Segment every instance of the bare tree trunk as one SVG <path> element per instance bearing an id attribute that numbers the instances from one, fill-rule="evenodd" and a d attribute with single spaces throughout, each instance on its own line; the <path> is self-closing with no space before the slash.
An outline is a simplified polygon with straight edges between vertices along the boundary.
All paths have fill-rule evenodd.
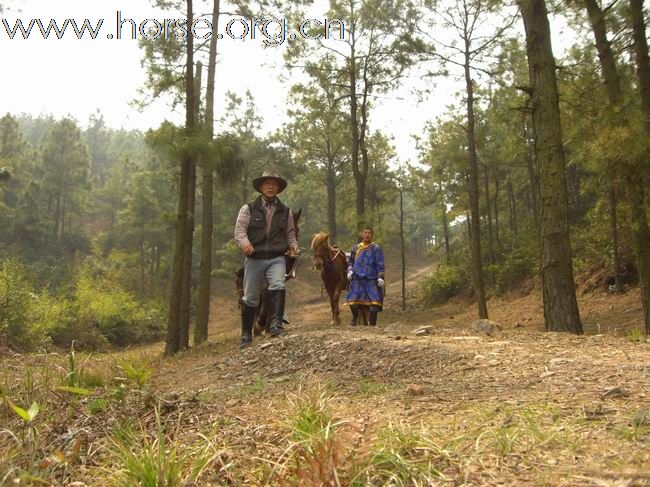
<path id="1" fill-rule="evenodd" d="M 405 241 L 404 238 L 404 217 L 403 194 L 403 189 L 401 181 L 400 183 L 399 192 L 400 214 L 400 233 L 401 255 L 401 262 L 402 266 L 401 273 L 401 286 L 402 310 L 406 310 L 406 288 L 405 284 L 406 278 Z"/>
<path id="2" fill-rule="evenodd" d="M 361 124 L 359 134 L 359 147 L 361 155 L 361 159 L 360 178 L 363 182 L 363 189 L 362 193 L 365 200 L 366 192 L 366 185 L 369 168 L 369 161 L 368 152 L 366 144 L 366 137 L 368 121 L 367 115 L 368 93 L 367 67 L 364 66 L 363 77 L 364 86 L 362 96 L 360 108 L 361 114 Z M 358 216 L 358 231 L 366 224 L 365 205 L 365 201 L 361 199 L 362 207 L 361 219 Z M 373 212 L 372 216 L 377 215 L 378 219 L 378 227 L 380 220 L 376 212 L 378 210 L 374 191 L 372 197 Z M 356 203 L 359 204 L 359 199 Z"/>
<path id="3" fill-rule="evenodd" d="M 367 166 L 366 168 L 365 175 L 359 163 L 360 147 L 360 135 L 358 102 L 357 97 L 357 65 L 354 33 L 351 33 L 351 43 L 350 64 L 348 69 L 350 96 L 351 146 L 351 164 L 355 181 L 356 191 L 357 231 L 365 225 L 365 187 L 367 172 Z M 354 18 L 355 14 L 352 2 L 351 5 L 351 18 Z"/>
<path id="4" fill-rule="evenodd" d="M 644 312 L 646 334 L 650 334 L 650 231 L 648 225 L 645 201 L 644 187 L 648 182 L 648 161 L 650 154 L 646 154 L 647 158 L 639 169 L 640 173 L 635 177 L 632 171 L 628 171 L 628 185 L 630 189 L 634 223 L 633 227 L 640 279 L 642 300 Z M 644 126 L 645 132 L 650 138 L 650 63 L 646 33 L 646 28 L 643 10 L 643 0 L 630 0 L 630 15 L 633 31 L 635 57 L 642 111 L 644 115 Z"/>
<path id="5" fill-rule="evenodd" d="M 354 56 L 354 44 L 352 50 L 351 63 L 349 77 L 350 75 L 350 109 L 352 138 L 351 143 L 351 162 L 356 189 L 357 231 L 364 225 L 365 197 L 365 181 L 361 173 L 359 165 L 359 130 L 357 102 L 356 83 L 356 64 Z"/>
<path id="6" fill-rule="evenodd" d="M 445 254 L 445 260 L 448 265 L 450 261 L 450 253 L 449 230 L 449 226 L 448 222 L 446 206 L 443 201 L 443 205 L 441 206 L 442 214 L 442 218 L 444 234 Z"/>
<path id="7" fill-rule="evenodd" d="M 181 297 L 183 293 L 185 261 L 186 253 L 185 248 L 189 209 L 188 205 L 190 200 L 189 195 L 192 160 L 188 152 L 183 157 L 181 165 L 181 171 L 178 210 L 176 228 L 176 242 L 174 256 L 173 269 L 165 353 L 174 354 L 181 350 Z M 193 58 L 193 36 L 188 34 L 186 42 L 186 70 L 185 74 L 186 108 L 185 131 L 188 138 L 194 134 L 195 118 L 194 83 L 193 74 L 194 63 Z M 193 20 L 193 0 L 186 0 L 186 14 L 189 25 Z"/>
<path id="8" fill-rule="evenodd" d="M 540 226 L 539 221 L 539 184 L 537 164 L 535 162 L 534 148 L 530 148 L 527 160 L 527 165 L 529 178 L 529 182 L 531 190 L 530 197 L 535 228 L 539 229 Z"/>
<path id="9" fill-rule="evenodd" d="M 332 170 L 328 170 L 326 187 L 327 185 L 327 195 L 328 217 L 328 230 L 330 235 L 330 239 L 332 242 L 336 242 L 337 235 L 336 212 L 336 185 L 335 176 Z"/>
<path id="10" fill-rule="evenodd" d="M 179 339 L 181 349 L 185 349 L 189 348 L 189 336 L 191 317 L 192 278 L 193 262 L 193 236 L 195 228 L 196 176 L 196 171 L 197 165 L 193 155 L 191 159 L 188 195 L 188 212 L 184 246 L 185 256 L 184 258 L 183 293 L 181 297 L 181 315 Z M 199 112 L 200 102 L 202 65 L 200 61 L 195 64 L 194 89 L 194 106 L 195 128 Z"/>
<path id="11" fill-rule="evenodd" d="M 541 265 L 545 324 L 547 331 L 564 331 L 583 334 L 575 292 L 569 234 L 566 177 L 559 108 L 559 100 L 555 70 L 556 66 L 552 51 L 550 32 L 545 0 L 519 0 L 518 4 L 524 21 L 532 96 L 533 122 L 535 133 L 535 147 L 539 172 L 540 201 Z"/>
<path id="12" fill-rule="evenodd" d="M 496 239 L 497 247 L 500 253 L 501 253 L 500 229 L 499 213 L 498 204 L 498 199 L 500 188 L 498 174 L 496 170 L 494 172 L 495 189 L 494 202 L 495 226 L 495 235 Z"/>
<path id="13" fill-rule="evenodd" d="M 603 12 L 595 0 L 584 0 L 594 35 L 609 104 L 614 113 L 619 113 L 622 97 L 619 75 L 611 45 L 607 37 L 607 31 Z M 616 290 L 621 291 L 620 277 L 621 269 L 618 242 L 616 185 L 617 173 L 615 163 L 612 161 L 607 164 L 606 176 L 609 187 L 610 222 L 611 238 L 613 245 L 613 260 Z"/>
<path id="14" fill-rule="evenodd" d="M 145 260 L 144 237 L 144 225 L 140 224 L 139 247 L 140 281 L 140 298 L 143 298 L 145 294 L 145 286 L 146 264 Z"/>
<path id="15" fill-rule="evenodd" d="M 510 229 L 514 237 L 517 237 L 518 233 L 517 223 L 516 204 L 514 195 L 514 191 L 512 185 L 512 183 L 509 179 L 507 185 L 509 208 L 509 219 Z"/>
<path id="16" fill-rule="evenodd" d="M 617 223 L 617 199 L 615 186 L 611 183 L 609 190 L 609 199 L 610 221 L 612 239 L 613 253 L 613 259 L 616 291 L 622 291 L 622 286 L 620 281 L 621 267 L 620 260 L 619 243 Z"/>
<path id="17" fill-rule="evenodd" d="M 485 195 L 486 213 L 488 225 L 488 247 L 490 258 L 490 262 L 493 266 L 496 261 L 494 247 L 494 241 L 492 221 L 491 204 L 489 189 L 489 174 L 487 165 L 484 165 L 484 185 Z M 495 276 L 492 276 L 493 281 Z"/>
<path id="18" fill-rule="evenodd" d="M 467 98 L 467 126 L 469 161 L 469 194 L 471 218 L 471 237 L 472 265 L 474 287 L 477 297 L 479 319 L 488 319 L 488 313 L 484 287 L 481 250 L 480 231 L 479 189 L 478 182 L 478 166 L 475 137 L 475 126 L 473 86 L 470 71 L 469 45 L 466 45 L 465 54 L 465 66 L 464 64 Z"/>
<path id="19" fill-rule="evenodd" d="M 193 339 L 195 346 L 207 340 L 208 336 L 208 326 L 210 315 L 211 281 L 213 245 L 213 170 L 211 161 L 204 160 L 202 171 L 202 229 L 201 252 L 197 313 Z M 207 140 L 212 141 L 214 129 L 214 100 L 216 69 L 217 45 L 217 35 L 211 36 L 209 55 L 205 110 L 205 135 Z M 218 32 L 218 25 L 220 10 L 220 0 L 214 0 L 212 18 L 212 23 L 215 32 Z"/>

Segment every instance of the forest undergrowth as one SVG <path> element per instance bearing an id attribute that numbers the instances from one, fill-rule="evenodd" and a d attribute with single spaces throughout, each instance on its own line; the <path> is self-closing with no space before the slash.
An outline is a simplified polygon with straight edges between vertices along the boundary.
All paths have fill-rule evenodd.
<path id="1" fill-rule="evenodd" d="M 301 284 L 290 286 L 289 337 L 281 339 L 261 339 L 243 353 L 238 350 L 237 302 L 223 286 L 214 301 L 209 344 L 171 358 L 162 357 L 162 343 L 106 354 L 59 353 L 3 354 L 2 417 L 0 478 L 5 484 L 20 480 L 21 485 L 507 485 L 649 485 L 650 445 L 650 345 L 634 325 L 641 317 L 635 290 L 619 297 L 595 291 L 581 297 L 583 320 L 594 325 L 586 336 L 544 333 L 536 291 L 524 296 L 507 296 L 490 301 L 495 328 L 483 334 L 471 329 L 475 311 L 471 303 L 460 299 L 435 308 L 413 306 L 399 311 L 397 282 L 389 285 L 386 309 L 377 327 L 330 326 L 327 306 L 319 296 L 318 281 L 307 271 Z M 596 329 L 596 321 L 621 326 Z"/>

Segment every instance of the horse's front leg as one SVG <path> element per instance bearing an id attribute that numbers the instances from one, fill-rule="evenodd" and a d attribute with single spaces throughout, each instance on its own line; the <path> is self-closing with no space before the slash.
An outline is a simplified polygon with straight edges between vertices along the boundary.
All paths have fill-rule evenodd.
<path id="1" fill-rule="evenodd" d="M 332 287 L 327 287 L 327 291 L 330 302 L 330 307 L 332 315 L 332 319 L 329 324 L 330 324 L 330 326 L 334 325 L 338 325 L 337 319 L 335 309 L 334 294 L 335 296 L 335 289 L 331 288 Z"/>
<path id="2" fill-rule="evenodd" d="M 332 296 L 332 301 L 331 305 L 334 325 L 341 325 L 340 314 L 340 308 L 339 306 L 341 290 L 342 289 L 336 288 Z"/>

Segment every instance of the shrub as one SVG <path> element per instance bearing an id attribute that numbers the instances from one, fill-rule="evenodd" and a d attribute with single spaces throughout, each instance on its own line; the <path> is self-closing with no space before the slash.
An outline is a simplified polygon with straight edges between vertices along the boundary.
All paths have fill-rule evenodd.
<path id="1" fill-rule="evenodd" d="M 538 259 L 528 246 L 523 245 L 515 247 L 506 257 L 505 261 L 495 266 L 495 275 L 496 293 L 502 294 L 512 289 L 519 284 L 525 279 L 532 277 L 537 274 Z"/>
<path id="2" fill-rule="evenodd" d="M 234 275 L 243 265 L 243 259 L 241 251 L 232 239 L 230 241 L 223 245 L 222 249 L 218 250 L 215 254 L 215 268 L 213 271 L 213 277 L 232 279 Z"/>
<path id="3" fill-rule="evenodd" d="M 48 332 L 56 317 L 47 307 L 52 302 L 47 296 L 39 297 L 35 292 L 34 284 L 26 266 L 13 258 L 0 263 L 0 341 L 22 350 L 30 350 L 49 343 Z"/>
<path id="4" fill-rule="evenodd" d="M 424 302 L 430 305 L 443 303 L 447 301 L 452 297 L 455 296 L 468 289 L 470 285 L 470 280 L 464 269 L 459 266 L 448 264 L 440 264 L 433 273 L 422 282 L 420 289 L 420 293 Z"/>
<path id="5" fill-rule="evenodd" d="M 162 318 L 160 310 L 154 308 L 146 309 L 137 302 L 131 293 L 125 291 L 115 284 L 93 280 L 85 268 L 78 278 L 76 293 L 76 304 L 78 308 L 78 331 L 88 327 L 95 327 L 111 343 L 121 346 L 153 340 L 160 337 L 162 330 Z"/>

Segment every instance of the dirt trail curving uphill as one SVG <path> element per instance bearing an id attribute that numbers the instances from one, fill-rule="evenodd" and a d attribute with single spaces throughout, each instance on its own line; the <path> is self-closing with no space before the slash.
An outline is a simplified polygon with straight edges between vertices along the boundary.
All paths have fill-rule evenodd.
<path id="1" fill-rule="evenodd" d="M 209 345 L 176 358 L 163 360 L 155 382 L 160 391 L 201 401 L 206 418 L 235 417 L 235 425 L 223 431 L 224 441 L 242 445 L 240 453 L 251 452 L 257 458 L 278 458 L 287 440 L 286 422 L 297 394 L 312 390 L 327 390 L 328 405 L 336 421 L 359 425 L 366 442 L 376 441 L 381 430 L 397 427 L 426 434 L 447 455 L 439 467 L 446 484 L 462 485 L 650 485 L 650 344 L 621 333 L 627 309 L 636 311 L 625 320 L 639 321 L 634 294 L 610 298 L 610 323 L 621 323 L 602 334 L 583 336 L 543 333 L 538 295 L 490 301 L 491 316 L 503 326 L 488 336 L 471 331 L 476 305 L 460 300 L 435 309 L 411 306 L 403 313 L 399 308 L 400 279 L 388 275 L 388 298 L 377 327 L 329 326 L 329 306 L 321 292 L 318 272 L 302 267 L 299 279 L 288 285 L 289 335 L 279 339 L 259 338 L 251 348 L 241 352 L 237 348 L 239 328 L 235 296 L 222 293 L 216 298 Z M 602 319 L 600 297 L 582 298 L 584 320 Z M 410 272 L 408 283 L 409 293 L 433 267 L 429 265 Z M 342 306 L 342 321 L 347 324 L 347 308 Z M 424 326 L 428 327 L 419 336 L 415 332 Z"/>

